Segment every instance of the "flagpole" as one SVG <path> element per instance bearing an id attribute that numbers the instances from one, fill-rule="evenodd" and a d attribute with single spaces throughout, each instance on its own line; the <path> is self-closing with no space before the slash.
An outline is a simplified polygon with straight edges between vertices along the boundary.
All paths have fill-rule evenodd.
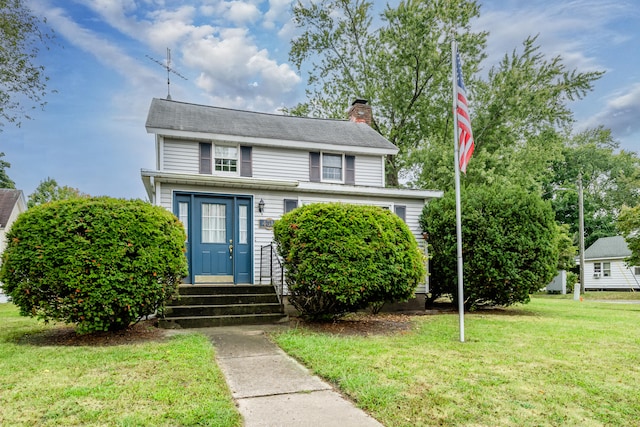
<path id="1" fill-rule="evenodd" d="M 452 51 L 452 76 L 453 98 L 454 151 L 455 179 L 456 215 L 457 249 L 458 297 L 459 323 L 460 342 L 465 342 L 464 325 L 464 305 L 463 282 L 463 268 L 462 245 L 461 210 L 460 181 L 459 150 L 459 133 L 458 126 L 457 103 L 458 94 L 457 85 L 456 55 L 457 51 L 456 41 L 454 36 L 451 43 Z"/>

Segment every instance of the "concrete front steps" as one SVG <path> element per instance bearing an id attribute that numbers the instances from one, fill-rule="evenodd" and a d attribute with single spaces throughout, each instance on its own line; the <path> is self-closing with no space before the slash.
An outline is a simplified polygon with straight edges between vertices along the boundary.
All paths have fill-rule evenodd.
<path id="1" fill-rule="evenodd" d="M 273 286 L 267 285 L 197 284 L 199 285 L 180 285 L 179 290 L 180 298 L 171 302 L 165 309 L 164 315 L 159 321 L 160 326 L 164 328 L 194 328 L 248 324 L 276 323 L 288 319 Z"/>

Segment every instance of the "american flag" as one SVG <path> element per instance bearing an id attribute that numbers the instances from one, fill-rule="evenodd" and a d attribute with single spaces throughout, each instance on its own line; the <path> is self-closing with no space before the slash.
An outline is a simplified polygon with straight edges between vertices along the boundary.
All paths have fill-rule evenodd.
<path id="1" fill-rule="evenodd" d="M 457 91 L 456 112 L 459 131 L 459 164 L 461 172 L 466 173 L 467 165 L 474 151 L 474 143 L 471 126 L 466 95 L 466 91 L 463 80 L 461 69 L 461 62 L 459 53 L 456 50 L 456 69 Z"/>

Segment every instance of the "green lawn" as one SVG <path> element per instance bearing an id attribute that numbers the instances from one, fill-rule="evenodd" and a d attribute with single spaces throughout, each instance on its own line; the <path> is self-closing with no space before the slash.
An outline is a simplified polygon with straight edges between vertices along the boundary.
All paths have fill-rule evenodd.
<path id="1" fill-rule="evenodd" d="M 241 420 L 224 379 L 215 362 L 213 348 L 205 336 L 194 334 L 179 334 L 160 342 L 148 342 L 109 346 L 85 346 L 47 345 L 38 339 L 57 326 L 46 326 L 31 319 L 18 316 L 16 306 L 7 303 L 0 305 L 0 425 L 9 426 L 241 426 Z"/>
<path id="2" fill-rule="evenodd" d="M 588 301 L 607 300 L 627 300 L 631 301 L 640 300 L 640 291 L 590 291 L 586 292 L 582 295 L 583 299 Z M 574 299 L 573 293 L 565 294 L 567 295 L 551 294 L 542 293 L 535 296 L 538 297 L 557 299 Z"/>
<path id="3" fill-rule="evenodd" d="M 273 336 L 280 346 L 320 375 L 335 384 L 362 407 L 387 426 L 603 426 L 637 426 L 640 413 L 640 305 L 573 301 L 564 299 L 534 297 L 530 304 L 506 310 L 480 312 L 466 315 L 466 343 L 458 342 L 458 314 L 415 316 L 413 332 L 391 336 L 357 337 L 333 336 L 299 328 Z"/>

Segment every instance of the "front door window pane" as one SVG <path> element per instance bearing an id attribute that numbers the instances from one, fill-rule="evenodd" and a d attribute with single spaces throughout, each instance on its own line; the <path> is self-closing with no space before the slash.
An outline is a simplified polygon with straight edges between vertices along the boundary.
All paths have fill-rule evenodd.
<path id="1" fill-rule="evenodd" d="M 240 205 L 239 208 L 239 244 L 248 244 L 248 207 L 245 205 Z"/>
<path id="2" fill-rule="evenodd" d="M 220 204 L 202 203 L 202 243 L 226 243 L 226 205 Z"/>
<path id="3" fill-rule="evenodd" d="M 189 236 L 188 229 L 188 208 L 189 204 L 186 202 L 179 202 L 179 219 L 182 223 L 184 227 L 186 235 L 187 235 L 187 241 Z"/>

